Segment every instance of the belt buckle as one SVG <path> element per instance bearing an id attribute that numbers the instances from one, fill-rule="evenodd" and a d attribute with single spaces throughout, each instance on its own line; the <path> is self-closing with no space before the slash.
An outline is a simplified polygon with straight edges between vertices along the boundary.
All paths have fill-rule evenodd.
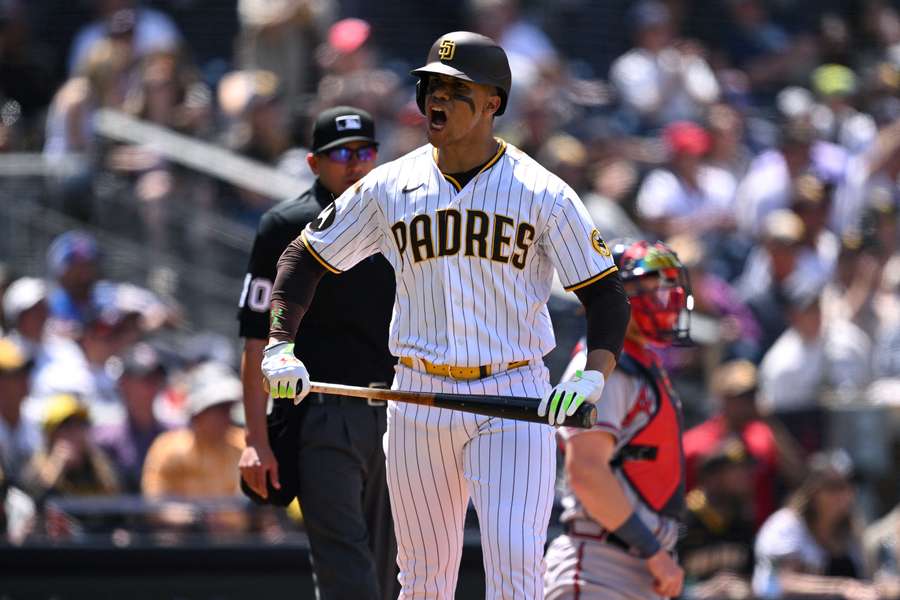
<path id="1" fill-rule="evenodd" d="M 387 405 L 386 401 L 377 400 L 370 398 L 366 398 L 366 402 L 369 406 L 374 407 L 383 407 Z M 370 382 L 368 386 L 369 388 L 382 389 L 389 389 L 388 383 L 384 382 Z"/>

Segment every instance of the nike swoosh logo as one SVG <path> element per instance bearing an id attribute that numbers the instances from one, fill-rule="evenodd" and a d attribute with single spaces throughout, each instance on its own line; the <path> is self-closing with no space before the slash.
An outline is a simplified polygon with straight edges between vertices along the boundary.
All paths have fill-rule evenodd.
<path id="1" fill-rule="evenodd" d="M 418 189 L 424 185 L 424 183 L 421 183 L 417 185 L 412 187 L 405 187 L 402 189 L 402 193 L 405 194 L 409 193 Z"/>

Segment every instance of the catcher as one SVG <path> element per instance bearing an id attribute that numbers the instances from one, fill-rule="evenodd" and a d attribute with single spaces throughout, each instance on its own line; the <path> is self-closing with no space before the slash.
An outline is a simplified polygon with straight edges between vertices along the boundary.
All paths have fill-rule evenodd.
<path id="1" fill-rule="evenodd" d="M 663 347 L 688 340 L 690 289 L 686 271 L 672 250 L 660 242 L 629 241 L 614 243 L 612 251 L 632 307 L 622 355 L 598 403 L 598 423 L 591 429 L 560 428 L 558 434 L 564 447 L 566 487 L 562 518 L 566 533 L 554 539 L 546 554 L 545 599 L 650 599 L 679 596 L 685 576 L 673 557 L 684 503 L 684 490 L 681 407 L 652 347 Z M 577 352 L 563 381 L 583 367 L 586 358 L 583 348 Z"/>

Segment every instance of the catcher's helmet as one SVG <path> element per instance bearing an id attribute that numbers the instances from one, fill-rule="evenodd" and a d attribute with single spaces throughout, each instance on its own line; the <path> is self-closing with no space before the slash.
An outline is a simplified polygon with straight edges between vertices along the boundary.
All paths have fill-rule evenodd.
<path id="1" fill-rule="evenodd" d="M 611 245 L 613 257 L 626 288 L 632 308 L 631 315 L 642 334 L 652 341 L 664 345 L 682 345 L 690 342 L 690 313 L 693 308 L 693 298 L 687 270 L 672 249 L 660 241 L 653 243 L 643 240 L 626 240 L 614 240 Z M 659 278 L 659 287 L 635 288 L 627 283 L 651 277 Z"/>
<path id="2" fill-rule="evenodd" d="M 511 71 L 505 51 L 492 39 L 472 32 L 459 31 L 445 34 L 435 41 L 428 54 L 426 65 L 412 71 L 411 74 L 420 77 L 416 87 L 416 101 L 423 114 L 425 110 L 425 97 L 428 77 L 433 74 L 450 76 L 474 83 L 497 86 L 501 100 L 500 106 L 495 114 L 499 117 L 505 110 L 511 85 Z"/>

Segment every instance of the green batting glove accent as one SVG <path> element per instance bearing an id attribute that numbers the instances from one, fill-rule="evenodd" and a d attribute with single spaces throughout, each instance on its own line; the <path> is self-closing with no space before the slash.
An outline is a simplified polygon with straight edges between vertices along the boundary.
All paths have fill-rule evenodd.
<path id="1" fill-rule="evenodd" d="M 556 417 L 557 424 L 562 425 L 565 419 L 565 415 L 572 414 L 570 411 L 570 407 L 574 405 L 576 407 L 580 404 L 583 399 L 584 398 L 575 392 L 568 393 L 563 401 L 562 405 L 559 412 Z"/>
<path id="2" fill-rule="evenodd" d="M 586 396 L 572 392 L 563 403 L 560 411 L 560 415 L 572 415 L 583 402 Z"/>
<path id="3" fill-rule="evenodd" d="M 552 395 L 548 413 L 549 418 L 549 422 L 551 425 L 554 423 L 556 411 L 563 393 L 561 392 L 556 392 Z"/>

